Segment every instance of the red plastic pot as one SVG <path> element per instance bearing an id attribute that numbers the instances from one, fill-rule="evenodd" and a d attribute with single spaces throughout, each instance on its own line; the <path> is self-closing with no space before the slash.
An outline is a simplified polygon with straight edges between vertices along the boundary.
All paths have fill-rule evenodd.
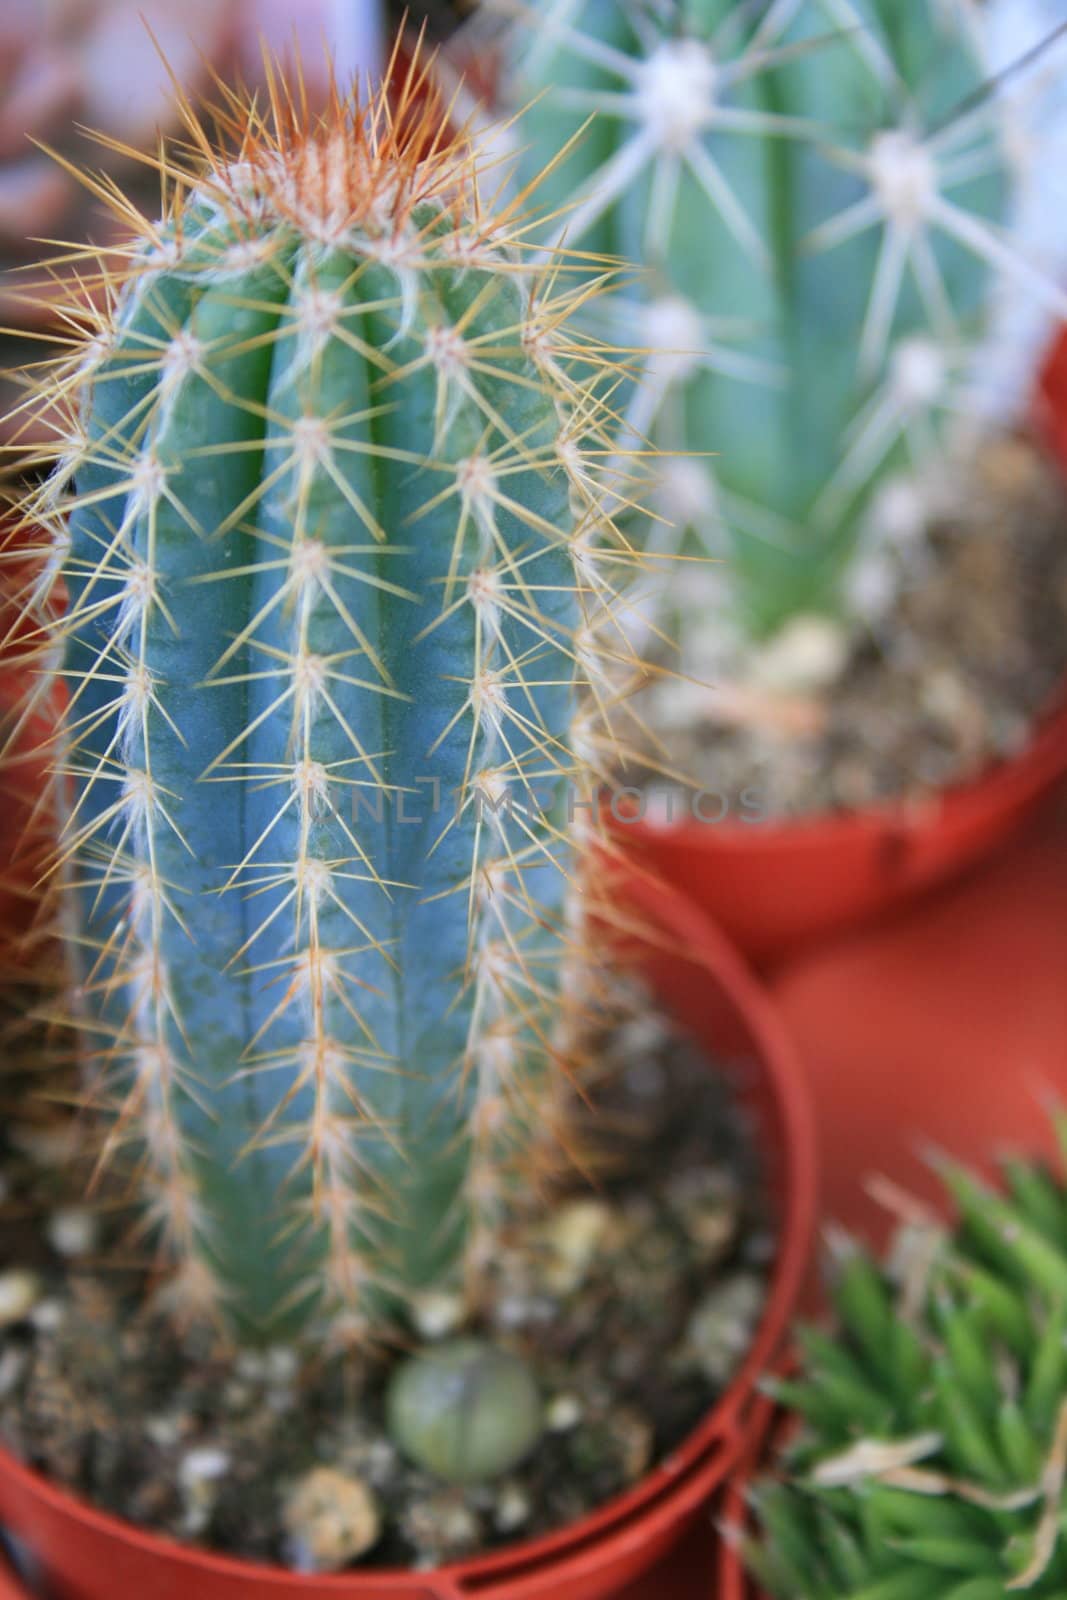
<path id="1" fill-rule="evenodd" d="M 1067 928 L 1067 791 L 1038 828 L 962 884 L 946 890 L 889 922 L 809 955 L 779 976 L 773 991 L 791 1036 L 799 1046 L 813 1098 L 822 1149 L 823 1211 L 883 1250 L 893 1221 L 864 1186 L 871 1175 L 881 1173 L 928 1205 L 944 1204 L 944 1189 L 925 1156 L 931 1145 L 995 1178 L 994 1158 L 1006 1150 L 1033 1152 L 1055 1162 L 1058 1149 L 1046 1106 L 1067 1097 Z M 749 1581 L 728 1538 L 707 1554 L 702 1593 L 709 1600 L 765 1600 Z M 719 1521 L 728 1530 L 744 1526 L 749 1472 L 742 1467 L 729 1486 Z M 814 1299 L 805 1313 L 821 1309 Z"/>
<path id="2" fill-rule="evenodd" d="M 765 995 L 721 936 L 685 899 L 628 871 L 618 882 L 614 907 L 625 914 L 627 929 L 611 935 L 618 959 L 637 966 L 663 1004 L 727 1069 L 756 1129 L 780 1234 L 768 1304 L 746 1360 L 726 1393 L 680 1448 L 633 1489 L 566 1530 L 434 1573 L 386 1572 L 309 1577 L 225 1558 L 170 1542 L 94 1509 L 0 1451 L 0 1519 L 34 1553 L 50 1600 L 237 1600 L 542 1600 L 601 1600 L 650 1569 L 673 1545 L 744 1454 L 755 1405 L 755 1385 L 782 1343 L 807 1273 L 814 1218 L 816 1182 L 812 1126 L 801 1072 Z"/>
<path id="3" fill-rule="evenodd" d="M 767 1448 L 767 1436 L 771 1431 L 775 1415 L 774 1402 L 765 1399 L 760 1401 L 754 1417 L 753 1443 L 723 1499 L 719 1524 L 721 1532 L 711 1587 L 708 1591 L 709 1600 L 765 1600 L 748 1578 L 738 1547 L 738 1540 L 750 1524 L 746 1498 L 747 1490 L 763 1459 Z"/>
<path id="4" fill-rule="evenodd" d="M 1067 465 L 1067 328 L 1064 328 L 1053 342 L 1038 383 L 1034 404 L 1034 418 L 1036 426 L 1057 458 Z"/>
<path id="5" fill-rule="evenodd" d="M 4 1558 L 0 1555 L 0 1600 L 26 1600 L 27 1592 L 13 1573 Z"/>
<path id="6" fill-rule="evenodd" d="M 732 1481 L 724 1498 L 719 1524 L 722 1534 L 718 1546 L 712 1585 L 708 1591 L 708 1600 L 767 1600 L 764 1594 L 748 1576 L 739 1549 L 739 1540 L 751 1524 L 746 1498 L 748 1490 L 762 1463 L 774 1449 L 776 1440 L 782 1438 L 781 1422 L 775 1423 L 776 1410 L 772 1401 L 762 1400 L 755 1418 L 759 1430 L 754 1429 L 754 1441 L 739 1472 Z"/>
<path id="7" fill-rule="evenodd" d="M 972 780 L 946 789 L 923 804 L 899 803 L 865 811 L 778 823 L 684 821 L 660 827 L 630 821 L 617 830 L 640 860 L 695 899 L 753 961 L 769 964 L 837 930 L 875 919 L 985 857 L 1017 830 L 1067 771 L 1067 689 L 1049 709 L 1026 749 L 1017 757 L 995 765 Z M 1067 472 L 1067 331 L 1056 342 L 1038 382 L 1033 425 Z"/>
<path id="8" fill-rule="evenodd" d="M 1067 771 L 1067 699 L 1046 717 L 1023 754 L 986 771 L 975 780 L 946 789 L 922 805 L 900 803 L 879 809 L 786 822 L 687 822 L 658 827 L 643 821 L 619 823 L 617 831 L 639 861 L 693 898 L 728 934 L 752 961 L 771 963 L 828 934 L 879 917 L 987 856 L 1029 817 Z"/>
<path id="9" fill-rule="evenodd" d="M 987 1172 L 1005 1147 L 1055 1156 L 1055 1139 L 1047 1111 L 1048 1101 L 1067 1096 L 1067 787 L 1035 826 L 963 882 L 943 889 L 887 921 L 813 951 L 775 977 L 773 997 L 802 1061 L 825 1157 L 820 1170 L 823 1210 L 881 1247 L 890 1219 L 865 1187 L 871 1174 L 883 1174 L 924 1201 L 938 1203 L 944 1192 L 927 1158 L 931 1146 Z"/>
<path id="10" fill-rule="evenodd" d="M 0 676 L 0 971 L 13 978 L 32 966 L 35 946 L 27 939 L 41 910 L 41 884 L 55 831 L 47 809 L 51 763 L 48 744 L 54 730 L 62 690 L 58 685 L 29 717 L 22 711 L 38 682 L 39 663 L 34 660 L 35 622 L 24 611 L 24 598 L 41 570 L 40 533 L 11 514 L 0 513 L 0 650 L 4 656 Z"/>

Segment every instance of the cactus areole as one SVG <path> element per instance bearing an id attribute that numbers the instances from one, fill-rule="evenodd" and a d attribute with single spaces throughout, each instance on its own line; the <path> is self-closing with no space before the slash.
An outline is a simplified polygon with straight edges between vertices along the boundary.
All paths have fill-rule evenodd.
<path id="1" fill-rule="evenodd" d="M 51 514 L 68 606 L 48 641 L 70 691 L 58 765 L 66 818 L 61 853 L 78 1020 L 92 1103 L 105 1126 L 104 1160 L 129 1158 L 179 1313 L 215 1313 L 241 1338 L 373 1335 L 421 1288 L 478 1273 L 500 1224 L 543 1167 L 570 1071 L 564 965 L 574 955 L 582 920 L 564 901 L 570 870 L 567 813 L 590 737 L 584 703 L 609 598 L 602 566 L 616 559 L 590 490 L 596 371 L 557 330 L 567 310 L 561 270 L 534 279 L 502 218 L 483 211 L 475 156 L 462 139 L 450 143 L 421 83 L 400 108 L 335 102 L 319 121 L 295 110 L 277 84 L 269 116 L 235 104 L 222 114 L 223 158 L 190 113 L 191 171 L 165 157 L 166 217 L 144 233 L 96 336 L 51 385 L 75 418 L 35 514 Z"/>

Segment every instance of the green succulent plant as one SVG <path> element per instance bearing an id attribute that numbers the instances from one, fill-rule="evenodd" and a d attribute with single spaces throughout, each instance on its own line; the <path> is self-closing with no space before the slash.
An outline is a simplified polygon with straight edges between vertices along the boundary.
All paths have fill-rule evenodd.
<path id="1" fill-rule="evenodd" d="M 623 437 L 629 446 L 649 438 L 664 452 L 652 545 L 727 558 L 731 579 L 718 610 L 728 628 L 742 615 L 748 636 L 767 635 L 803 611 L 875 613 L 892 587 L 900 551 L 922 520 L 913 478 L 942 457 L 953 423 L 970 410 L 973 353 L 988 331 L 996 288 L 1005 284 L 1062 315 L 1067 297 L 1025 259 L 1008 232 L 1018 171 L 1008 157 L 1010 122 L 1004 99 L 986 85 L 979 8 L 964 0 L 621 0 L 485 0 L 485 11 L 510 18 L 503 97 L 516 118 L 521 176 L 546 170 L 564 142 L 585 128 L 544 188 L 569 246 L 627 260 L 641 269 L 616 303 L 615 332 L 643 353 L 642 369 L 624 407 Z M 679 566 L 671 596 L 684 615 L 707 608 L 714 585 Z"/>
<path id="2" fill-rule="evenodd" d="M 142 233 L 92 335 L 80 335 L 42 389 L 63 416 L 48 479 L 24 510 L 53 534 L 33 600 L 44 658 L 68 694 L 54 753 L 63 828 L 56 868 L 76 1027 L 105 1168 L 127 1160 L 178 1311 L 213 1316 L 241 1338 L 375 1338 L 426 1287 L 475 1285 L 501 1225 L 564 1160 L 567 1088 L 581 1068 L 583 915 L 593 890 L 576 865 L 569 809 L 598 758 L 595 697 L 622 548 L 595 493 L 604 361 L 563 330 L 570 306 L 565 263 L 546 275 L 524 264 L 518 215 L 486 208 L 474 150 L 452 135 L 417 66 L 401 89 L 366 106 L 337 96 L 320 119 L 276 76 L 269 111 L 232 97 L 217 112 L 217 140 L 188 112 L 188 148 L 161 157 L 166 214 Z"/>
<path id="3" fill-rule="evenodd" d="M 832 1292 L 833 1326 L 800 1333 L 800 1374 L 774 1388 L 799 1425 L 782 1452 L 780 1470 L 755 1486 L 752 1502 L 759 1533 L 746 1549 L 751 1569 L 769 1594 L 784 1600 L 995 1600 L 1017 1592 L 1049 1600 L 1067 1593 L 1067 1192 L 1062 1175 L 1037 1161 L 1004 1160 L 1002 1188 L 994 1188 L 964 1167 L 945 1163 L 942 1174 L 957 1215 L 950 1227 L 925 1218 L 904 1231 L 890 1265 L 879 1264 L 857 1244 L 842 1240 Z M 1058 1119 L 1061 1146 L 1067 1155 L 1067 1117 Z"/>

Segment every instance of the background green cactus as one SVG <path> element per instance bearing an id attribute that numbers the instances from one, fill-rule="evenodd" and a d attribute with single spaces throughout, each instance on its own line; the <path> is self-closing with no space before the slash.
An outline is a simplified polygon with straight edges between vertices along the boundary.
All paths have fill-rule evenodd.
<path id="1" fill-rule="evenodd" d="M 66 615 L 45 625 L 44 649 L 61 649 L 70 705 L 59 743 L 68 942 L 78 966 L 77 1011 L 93 1104 L 108 1125 L 102 1160 L 132 1154 L 150 1229 L 171 1266 L 178 1309 L 219 1313 L 243 1337 L 270 1338 L 311 1326 L 360 1336 L 424 1286 L 476 1271 L 515 1200 L 533 1193 L 576 1060 L 580 984 L 560 978 L 579 958 L 581 915 L 564 907 L 573 868 L 567 810 L 593 736 L 582 693 L 596 673 L 612 556 L 583 447 L 595 442 L 600 361 L 583 364 L 577 340 L 557 337 L 569 297 L 534 280 L 479 197 L 475 155 L 441 133 L 445 120 L 415 68 L 397 111 L 383 95 L 369 110 L 339 100 L 310 128 L 277 83 L 271 119 L 236 101 L 222 111 L 222 156 L 190 113 L 193 175 L 164 160 L 167 217 L 147 233 L 96 339 L 77 348 L 47 390 L 75 411 L 48 484 L 27 509 L 55 526 L 55 546 L 36 598 L 43 615 L 57 574 L 67 586 Z"/>
<path id="2" fill-rule="evenodd" d="M 750 634 L 767 634 L 797 612 L 875 605 L 879 583 L 875 550 L 912 520 L 895 475 L 925 467 L 943 446 L 947 425 L 969 409 L 973 351 L 986 332 L 997 279 L 1063 313 L 1064 295 L 1018 254 L 1005 232 L 1015 175 L 1005 155 L 1008 116 L 998 94 L 984 91 L 979 12 L 965 0 L 761 0 L 681 0 L 663 5 L 634 0 L 485 0 L 486 12 L 512 18 L 505 90 L 509 110 L 527 107 L 516 125 L 521 174 L 535 173 L 590 116 L 594 122 L 548 181 L 568 245 L 628 259 L 643 270 L 618 307 L 623 340 L 649 352 L 626 411 L 626 442 L 649 437 L 664 451 L 659 509 L 690 549 L 728 557 Z M 845 583 L 846 565 L 870 523 L 871 561 L 859 579 Z M 709 585 L 678 581 L 674 598 L 706 606 Z"/>
<path id="3" fill-rule="evenodd" d="M 803 1425 L 785 1449 L 781 1473 L 758 1484 L 752 1498 L 761 1535 L 748 1548 L 749 1563 L 768 1593 L 784 1600 L 995 1600 L 1015 1590 L 1047 1600 L 1067 1592 L 1067 1547 L 1063 1535 L 1067 1505 L 1067 1192 L 1061 1176 L 1038 1162 L 1010 1159 L 1003 1163 L 1004 1189 L 996 1190 L 965 1169 L 947 1163 L 942 1173 L 958 1219 L 949 1229 L 915 1205 L 889 1264 L 882 1267 L 849 1240 L 841 1240 L 832 1297 L 835 1327 L 801 1332 L 802 1369 L 797 1379 L 779 1386 L 780 1397 Z M 1067 1155 L 1067 1119 L 1057 1118 L 1061 1145 Z"/>

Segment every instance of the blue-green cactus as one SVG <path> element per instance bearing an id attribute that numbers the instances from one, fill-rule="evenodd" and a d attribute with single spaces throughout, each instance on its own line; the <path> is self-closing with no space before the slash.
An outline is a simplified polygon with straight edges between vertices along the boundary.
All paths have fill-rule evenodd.
<path id="1" fill-rule="evenodd" d="M 560 970 L 576 956 L 567 811 L 591 738 L 584 701 L 609 600 L 610 538 L 590 488 L 601 356 L 583 366 L 575 339 L 558 337 L 569 297 L 533 276 L 479 198 L 476 155 L 443 135 L 440 107 L 417 109 L 418 83 L 398 111 L 339 102 L 309 126 L 276 86 L 272 120 L 234 102 L 223 119 L 236 153 L 217 157 L 193 122 L 197 169 L 189 178 L 164 166 L 173 203 L 133 257 L 112 309 L 49 390 L 74 399 L 74 419 L 34 513 L 52 519 L 67 610 L 45 630 L 47 649 L 61 642 L 70 709 L 59 741 L 67 915 L 91 1101 L 105 1125 L 104 1161 L 132 1152 L 149 1229 L 170 1265 L 176 1306 L 219 1313 L 242 1337 L 273 1337 L 311 1325 L 345 1335 L 373 1331 L 422 1288 L 476 1271 L 555 1133 L 580 1001 Z"/>
<path id="2" fill-rule="evenodd" d="M 1010 216 L 1013 172 L 1005 153 L 1007 115 L 997 93 L 985 91 L 978 10 L 966 0 L 766 0 L 752 5 L 729 0 L 485 0 L 486 10 L 512 19 L 505 96 L 517 119 L 521 172 L 537 173 L 590 116 L 592 124 L 551 174 L 549 195 L 569 246 L 628 259 L 642 269 L 620 309 L 625 340 L 649 352 L 629 405 L 627 441 L 650 437 L 663 451 L 661 511 L 692 547 L 730 558 L 751 631 L 769 632 L 797 611 L 838 607 L 847 563 L 866 525 L 902 503 L 878 498 L 895 474 L 927 464 L 946 436 L 945 422 L 964 408 L 970 355 L 987 329 L 995 280 L 1002 279 L 1062 313 L 1066 297 L 1021 257 L 1001 228 Z"/>

